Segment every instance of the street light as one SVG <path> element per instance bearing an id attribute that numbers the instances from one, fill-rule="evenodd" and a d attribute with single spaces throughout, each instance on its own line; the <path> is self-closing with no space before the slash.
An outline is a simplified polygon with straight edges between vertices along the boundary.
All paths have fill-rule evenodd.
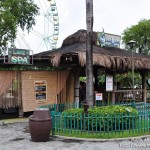
<path id="1" fill-rule="evenodd" d="M 135 101 L 134 87 L 134 62 L 133 53 L 133 49 L 136 43 L 136 41 L 131 40 L 126 44 L 130 47 L 131 51 L 131 57 L 132 71 L 132 91 L 133 97 L 133 101 Z"/>

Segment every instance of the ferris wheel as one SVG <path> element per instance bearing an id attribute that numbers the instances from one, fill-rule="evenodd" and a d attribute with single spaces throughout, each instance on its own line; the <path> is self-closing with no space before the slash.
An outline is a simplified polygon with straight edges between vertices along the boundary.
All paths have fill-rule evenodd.
<path id="1" fill-rule="evenodd" d="M 57 44 L 59 32 L 59 20 L 57 7 L 56 2 L 56 0 L 34 0 L 34 1 L 40 9 L 39 15 L 36 18 L 36 24 L 33 28 L 30 33 L 25 32 L 21 33 L 23 32 L 20 30 L 18 30 L 17 38 L 16 39 L 14 43 L 16 48 L 28 49 L 33 50 L 33 53 L 38 53 L 43 51 L 52 50 L 57 48 Z"/>

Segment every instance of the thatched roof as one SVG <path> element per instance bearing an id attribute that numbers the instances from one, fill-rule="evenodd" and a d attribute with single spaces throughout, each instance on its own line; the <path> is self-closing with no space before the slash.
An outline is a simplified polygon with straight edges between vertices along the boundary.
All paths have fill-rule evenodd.
<path id="1" fill-rule="evenodd" d="M 123 70 L 129 70 L 132 68 L 131 52 L 118 48 L 109 47 L 105 47 L 103 48 L 97 45 L 96 46 L 97 40 L 97 33 L 95 32 L 93 32 L 93 64 L 96 65 L 110 69 Z M 49 51 L 38 54 L 40 56 L 50 56 L 52 61 L 53 66 L 59 66 L 59 64 L 61 60 L 61 58 L 66 56 L 67 55 L 71 55 L 69 56 L 76 55 L 77 55 L 79 60 L 79 64 L 83 67 L 86 63 L 86 30 L 80 30 L 75 33 L 67 37 L 63 42 L 62 47 L 54 51 Z M 134 53 L 134 64 L 135 70 L 150 70 L 150 56 Z"/>
<path id="2" fill-rule="evenodd" d="M 86 30 L 79 30 L 73 34 L 69 36 L 65 39 L 64 40 L 62 44 L 62 47 L 68 46 L 72 45 L 76 43 L 86 43 Z M 97 32 L 93 32 L 93 45 L 96 45 L 97 41 Z"/>

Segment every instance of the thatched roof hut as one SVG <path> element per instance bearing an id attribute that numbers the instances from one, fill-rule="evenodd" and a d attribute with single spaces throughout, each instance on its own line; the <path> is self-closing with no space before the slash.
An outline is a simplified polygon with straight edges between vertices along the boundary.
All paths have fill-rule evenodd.
<path id="1" fill-rule="evenodd" d="M 52 59 L 51 60 L 53 66 L 57 66 L 61 65 L 65 63 L 66 64 L 65 60 L 68 61 L 68 64 L 77 64 L 83 67 L 86 63 L 86 30 L 80 30 L 67 37 L 63 42 L 62 47 L 56 50 L 52 51 L 48 51 L 37 54 L 35 55 L 39 57 L 48 56 Z M 93 31 L 93 65 L 96 65 L 110 70 L 110 69 L 118 71 L 120 70 L 125 71 L 131 70 L 132 67 L 131 52 L 127 51 L 123 49 L 110 47 L 103 47 L 103 48 L 96 44 L 97 42 L 97 33 Z M 150 70 L 150 56 L 134 53 L 134 64 L 135 70 Z"/>

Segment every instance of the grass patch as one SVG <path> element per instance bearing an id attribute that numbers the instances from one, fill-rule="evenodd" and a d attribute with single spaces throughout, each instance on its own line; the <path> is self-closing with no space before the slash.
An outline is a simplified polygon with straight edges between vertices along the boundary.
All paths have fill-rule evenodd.
<path id="1" fill-rule="evenodd" d="M 62 115 L 54 115 L 53 122 L 53 126 L 54 128 L 53 133 L 56 135 L 64 136 L 69 137 L 84 138 L 103 139 L 124 138 L 135 137 L 147 135 L 150 135 L 150 114 L 146 113 L 141 115 L 138 114 L 137 110 L 134 109 L 129 107 L 112 106 L 110 107 L 94 107 L 93 109 L 89 109 L 89 113 L 88 114 L 84 114 L 82 113 L 83 109 L 79 108 L 80 109 L 73 109 L 67 110 L 62 113 Z"/>
<path id="2" fill-rule="evenodd" d="M 120 138 L 137 137 L 140 136 L 149 135 L 150 133 L 150 131 L 145 131 L 145 132 L 143 131 L 144 129 L 140 131 L 131 130 L 116 132 L 98 132 L 94 133 L 92 132 L 76 131 L 72 131 L 68 130 L 68 132 L 66 129 L 65 133 L 63 132 L 58 131 L 60 132 L 57 132 L 56 130 L 55 135 L 57 135 L 69 137 L 84 138 L 102 139 L 105 139 Z"/>
<path id="3" fill-rule="evenodd" d="M 82 128 L 82 132 L 81 130 L 72 128 L 73 129 L 65 128 L 58 128 L 62 126 L 60 121 L 59 124 L 60 125 L 54 132 L 54 134 L 57 135 L 69 137 L 83 138 L 104 139 L 120 138 L 137 137 L 139 136 L 150 135 L 150 120 L 146 119 L 139 119 L 137 123 L 137 127 L 135 128 L 131 128 L 127 130 L 122 130 L 110 131 L 104 130 L 106 131 L 99 131 L 99 129 L 96 133 L 96 131 L 88 131 Z"/>

